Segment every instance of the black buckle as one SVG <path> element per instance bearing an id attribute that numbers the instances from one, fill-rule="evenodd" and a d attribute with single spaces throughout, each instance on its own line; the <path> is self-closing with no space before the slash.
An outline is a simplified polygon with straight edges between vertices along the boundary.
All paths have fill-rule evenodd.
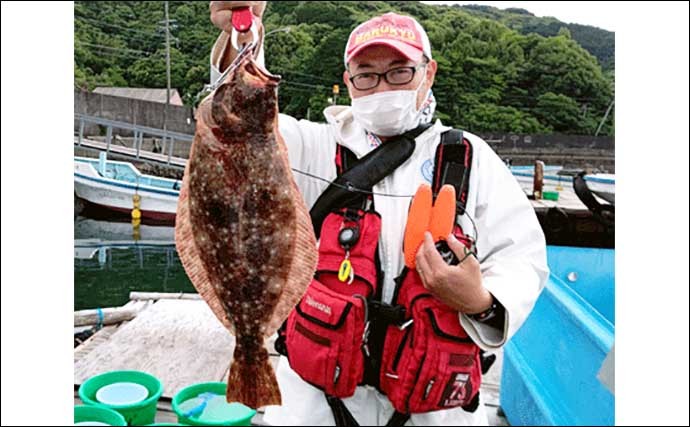
<path id="1" fill-rule="evenodd" d="M 370 317 L 375 317 L 377 321 L 385 322 L 388 325 L 392 324 L 401 325 L 404 321 L 406 312 L 404 307 L 400 305 L 393 306 L 379 301 L 371 300 L 368 305 Z"/>
<path id="2" fill-rule="evenodd" d="M 363 215 L 360 215 L 359 209 L 355 209 L 350 207 L 344 209 L 343 216 L 345 220 L 346 221 L 355 222 L 353 223 L 358 223 L 361 218 L 362 220 Z"/>

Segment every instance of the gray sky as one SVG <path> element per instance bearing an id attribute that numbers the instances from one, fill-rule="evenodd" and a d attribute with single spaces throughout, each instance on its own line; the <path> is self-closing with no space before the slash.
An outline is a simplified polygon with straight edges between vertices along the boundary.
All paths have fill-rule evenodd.
<path id="1" fill-rule="evenodd" d="M 551 16 L 566 23 L 575 23 L 585 25 L 590 25 L 611 31 L 615 31 L 617 21 L 620 17 L 621 10 L 625 7 L 618 2 L 603 2 L 585 1 L 581 2 L 569 1 L 557 2 L 541 1 L 423 1 L 421 3 L 436 4 L 473 4 L 494 6 L 500 9 L 513 8 L 520 8 L 525 9 L 539 17 Z"/>

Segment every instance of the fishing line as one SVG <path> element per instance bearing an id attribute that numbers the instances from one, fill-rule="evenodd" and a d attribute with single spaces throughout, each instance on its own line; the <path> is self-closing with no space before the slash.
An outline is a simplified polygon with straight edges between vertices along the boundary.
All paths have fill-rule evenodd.
<path id="1" fill-rule="evenodd" d="M 400 198 L 407 198 L 412 199 L 414 195 L 391 194 L 371 191 L 358 188 L 351 184 L 343 185 L 316 175 L 293 168 L 290 168 L 295 172 L 300 174 L 346 190 L 352 192 L 383 197 Z M 467 212 L 464 208 L 462 215 L 466 215 L 472 225 L 474 232 L 474 241 L 478 240 L 478 231 L 474 219 Z M 436 197 L 439 193 L 434 193 L 433 196 Z"/>

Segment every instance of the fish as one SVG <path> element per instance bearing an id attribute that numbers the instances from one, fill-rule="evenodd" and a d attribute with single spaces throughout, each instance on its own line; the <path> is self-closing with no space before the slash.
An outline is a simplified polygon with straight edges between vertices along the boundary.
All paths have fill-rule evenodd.
<path id="1" fill-rule="evenodd" d="M 288 159 L 287 147 L 278 129 L 278 104 L 277 93 L 280 77 L 270 74 L 249 55 L 236 64 L 236 68 L 200 104 L 196 113 L 196 129 L 182 183 L 176 215 L 175 237 L 178 254 L 191 282 L 219 320 L 235 337 L 235 346 L 229 373 L 226 397 L 227 402 L 240 402 L 252 408 L 281 404 L 281 395 L 263 340 L 274 334 L 306 291 L 315 271 L 318 255 L 315 236 L 308 210 L 295 182 Z"/>

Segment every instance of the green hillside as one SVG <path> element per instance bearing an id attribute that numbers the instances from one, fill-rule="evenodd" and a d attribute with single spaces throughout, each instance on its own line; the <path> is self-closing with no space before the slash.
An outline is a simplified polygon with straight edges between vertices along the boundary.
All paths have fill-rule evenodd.
<path id="1" fill-rule="evenodd" d="M 332 2 L 270 2 L 264 20 L 267 31 L 290 27 L 290 32 L 278 31 L 270 34 L 266 41 L 267 68 L 285 77 L 279 90 L 281 110 L 296 117 L 322 121 L 321 111 L 328 103 L 333 84 L 342 84 L 342 53 L 351 28 L 368 18 L 389 11 L 396 11 L 415 16 L 429 33 L 434 59 L 440 64 L 434 88 L 438 103 L 437 114 L 447 124 L 477 132 L 496 132 L 593 134 L 613 97 L 613 34 L 591 27 L 560 23 L 552 18 L 537 18 L 525 11 L 510 9 L 506 11 L 481 7 L 433 6 L 415 2 Z M 143 87 L 165 87 L 165 41 L 163 29 L 164 2 L 75 2 L 75 85 L 88 89 L 101 85 Z M 197 94 L 208 81 L 210 49 L 218 33 L 209 20 L 208 2 L 170 2 L 173 39 L 171 53 L 172 86 L 178 89 L 186 104 L 193 104 Z M 613 122 L 611 114 L 601 133 L 613 135 Z M 345 90 L 341 91 L 338 104 L 350 103 Z"/>

